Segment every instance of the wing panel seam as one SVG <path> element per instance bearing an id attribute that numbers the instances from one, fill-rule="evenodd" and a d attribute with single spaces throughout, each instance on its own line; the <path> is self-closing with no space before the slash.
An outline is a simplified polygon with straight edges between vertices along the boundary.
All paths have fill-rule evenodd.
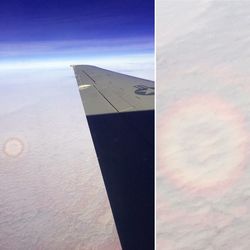
<path id="1" fill-rule="evenodd" d="M 108 100 L 102 92 L 98 90 L 98 88 L 94 85 L 96 85 L 96 81 L 87 73 L 83 70 L 81 71 L 86 74 L 94 83 L 93 82 L 93 86 L 98 92 L 111 106 L 119 113 L 119 110 Z"/>

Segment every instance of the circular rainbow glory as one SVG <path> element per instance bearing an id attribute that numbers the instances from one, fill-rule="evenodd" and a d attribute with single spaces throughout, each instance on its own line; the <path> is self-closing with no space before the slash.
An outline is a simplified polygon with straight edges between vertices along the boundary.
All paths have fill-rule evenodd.
<path id="1" fill-rule="evenodd" d="M 179 187 L 185 187 L 197 191 L 213 190 L 215 188 L 224 189 L 234 182 L 240 175 L 244 167 L 247 145 L 247 139 L 248 135 L 245 129 L 244 118 L 240 112 L 228 102 L 217 96 L 211 95 L 199 95 L 177 102 L 169 111 L 159 115 L 157 127 L 158 161 L 158 174 L 166 177 Z"/>

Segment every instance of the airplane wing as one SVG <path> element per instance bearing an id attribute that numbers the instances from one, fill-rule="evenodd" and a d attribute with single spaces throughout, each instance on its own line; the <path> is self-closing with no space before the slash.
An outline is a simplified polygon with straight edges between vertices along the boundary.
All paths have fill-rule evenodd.
<path id="1" fill-rule="evenodd" d="M 73 67 L 92 137 L 108 194 L 116 225 L 123 249 L 140 249 L 149 250 L 154 249 L 154 82 L 110 71 L 93 66 L 81 65 L 75 65 Z"/>
<path id="2" fill-rule="evenodd" d="M 114 72 L 93 66 L 83 65 L 77 65 L 73 67 L 86 113 L 88 115 L 111 113 L 136 111 L 143 110 L 150 110 L 154 109 L 154 83 L 151 81 L 138 78 Z"/>

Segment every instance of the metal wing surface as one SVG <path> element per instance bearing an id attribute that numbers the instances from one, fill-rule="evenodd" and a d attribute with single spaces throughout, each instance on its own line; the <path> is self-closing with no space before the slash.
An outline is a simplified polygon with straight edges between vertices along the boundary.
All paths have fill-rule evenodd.
<path id="1" fill-rule="evenodd" d="M 74 65 L 73 67 L 83 103 L 85 109 L 86 115 L 92 115 L 112 113 L 123 112 L 137 111 L 150 110 L 154 109 L 154 82 L 147 80 L 99 68 L 94 66 L 84 65 Z"/>

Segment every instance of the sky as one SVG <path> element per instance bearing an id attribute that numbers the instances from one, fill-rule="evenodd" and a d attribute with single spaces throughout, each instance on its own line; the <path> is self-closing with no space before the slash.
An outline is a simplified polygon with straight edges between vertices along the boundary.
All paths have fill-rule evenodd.
<path id="1" fill-rule="evenodd" d="M 117 250 L 121 248 L 103 180 L 73 70 L 69 65 L 76 64 L 90 64 L 144 78 L 153 79 L 154 73 L 154 9 L 152 0 L 110 1 L 76 1 L 52 0 L 48 1 L 34 0 L 1 0 L 0 5 L 0 152 L 0 180 L 2 184 L 0 190 L 0 249 L 41 249 L 87 249 L 91 248 Z"/>
<path id="2" fill-rule="evenodd" d="M 100 1 L 102 0 L 82 1 L 78 0 L 73 1 L 57 0 L 48 1 L 34 0 L 33 1 L 27 0 L 22 1 L 14 0 L 9 1 L 5 0 L 0 2 L 0 64 L 2 69 L 21 68 L 27 68 L 35 66 L 48 67 L 52 67 L 79 63 L 96 64 L 105 67 L 107 61 L 107 68 L 116 69 L 115 65 L 122 69 L 122 59 L 126 63 L 131 62 L 130 70 L 134 68 L 133 73 L 137 74 L 133 63 L 137 62 L 138 74 L 147 78 L 153 78 L 154 38 L 154 1 L 150 0 Z M 130 66 L 124 65 L 124 71 L 128 71 Z M 144 69 L 144 76 L 142 69 Z"/>
<path id="3" fill-rule="evenodd" d="M 152 80 L 154 76 L 154 9 L 152 0 L 110 1 L 63 1 L 24 1 L 1 0 L 0 5 L 0 152 L 0 180 L 2 184 L 0 190 L 0 249 L 42 249 L 91 249 L 89 248 L 116 250 L 121 249 L 108 199 L 78 88 L 71 64 L 90 64 Z"/>

